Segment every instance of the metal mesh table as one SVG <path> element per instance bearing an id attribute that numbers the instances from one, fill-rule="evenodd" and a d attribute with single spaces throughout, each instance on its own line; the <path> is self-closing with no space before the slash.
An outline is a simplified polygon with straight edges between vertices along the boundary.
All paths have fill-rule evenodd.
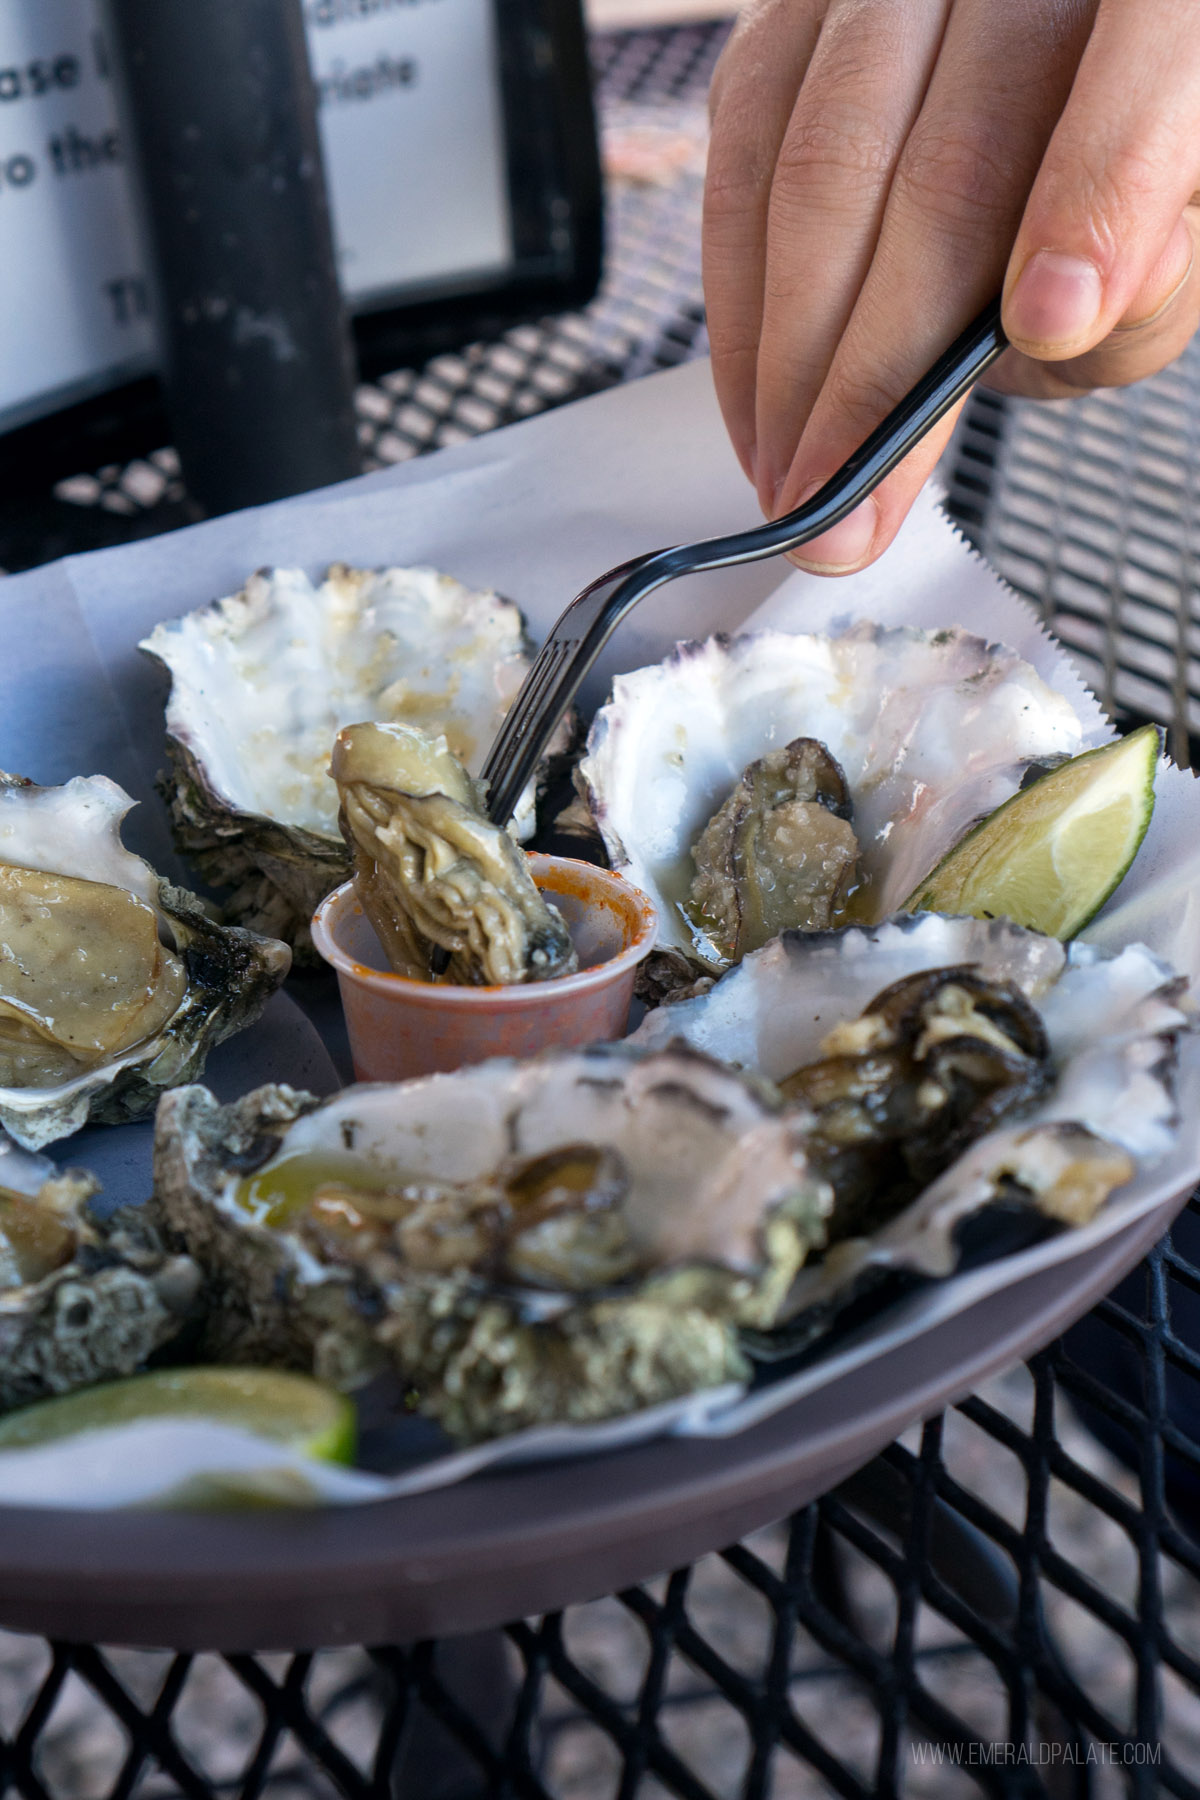
<path id="1" fill-rule="evenodd" d="M 899 1442 L 852 1480 L 786 1522 L 661 1580 L 479 1639 L 273 1657 L 176 1656 L 0 1636 L 0 1772 L 6 1789 L 28 1796 L 172 1795 L 533 1796 L 564 1800 L 846 1795 L 1200 1795 L 1200 1219 L 1194 1206 L 1127 1282 L 1060 1343 Z M 1176 759 L 1189 762 L 1200 721 L 1200 646 L 1194 554 L 1200 522 L 1200 345 L 1171 370 L 1133 392 L 1038 408 L 976 396 L 948 457 L 949 508 L 961 527 L 1068 644 L 1116 717 L 1161 720 Z M 609 271 L 599 299 L 582 315 L 530 325 L 360 390 L 359 407 L 365 460 L 395 461 L 705 350 L 697 252 L 705 89 L 724 26 L 606 34 L 594 46 L 613 180 Z M 81 474 L 61 486 L 38 520 L 43 555 L 170 527 L 188 515 L 174 460 L 167 450 L 134 465 Z M 0 516 L 0 563 L 37 561 L 38 542 Z"/>

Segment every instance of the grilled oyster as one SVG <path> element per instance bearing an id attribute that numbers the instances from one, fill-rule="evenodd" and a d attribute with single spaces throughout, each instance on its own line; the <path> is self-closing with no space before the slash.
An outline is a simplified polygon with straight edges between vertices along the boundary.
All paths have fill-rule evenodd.
<path id="1" fill-rule="evenodd" d="M 170 772 L 163 783 L 179 848 L 214 886 L 232 886 L 228 916 L 310 951 L 308 922 L 319 901 L 349 875 L 349 859 L 337 828 L 337 795 L 328 777 L 329 747 L 341 726 L 360 720 L 404 721 L 445 736 L 454 755 L 476 772 L 529 666 L 523 622 L 518 607 L 490 592 L 477 592 L 429 568 L 358 570 L 336 564 L 317 585 L 298 569 L 260 570 L 240 593 L 158 626 L 139 647 L 167 667 L 172 680 L 166 719 Z M 527 837 L 534 827 L 532 792 L 518 810 L 518 831 Z"/>
<path id="2" fill-rule="evenodd" d="M 437 945 L 450 954 L 446 972 L 452 981 L 469 984 L 505 984 L 541 980 L 573 972 L 578 963 L 566 923 L 535 887 L 523 854 L 507 832 L 489 823 L 483 812 L 481 790 L 450 752 L 444 737 L 432 738 L 410 726 L 364 723 L 344 728 L 335 740 L 330 768 L 341 800 L 340 825 L 353 854 L 357 893 L 395 972 L 419 979 L 429 979 L 431 950 Z"/>
<path id="3" fill-rule="evenodd" d="M 201 1087 L 167 1095 L 158 1115 L 155 1189 L 167 1230 L 204 1268 L 213 1305 L 203 1352 L 210 1360 L 284 1361 L 348 1386 L 386 1362 L 416 1387 L 421 1405 L 460 1437 L 475 1437 L 556 1419 L 595 1420 L 746 1375 L 737 1327 L 769 1325 L 812 1245 L 822 1240 L 830 1192 L 806 1170 L 796 1128 L 751 1081 L 685 1049 L 642 1058 L 621 1046 L 601 1046 L 522 1063 L 496 1062 L 397 1086 L 361 1086 L 322 1104 L 284 1089 L 266 1088 L 225 1110 Z"/>
<path id="4" fill-rule="evenodd" d="M 681 645 L 661 663 L 615 678 L 612 699 L 595 717 L 578 775 L 614 867 L 622 869 L 658 904 L 663 921 L 659 945 L 699 960 L 711 974 L 741 951 L 721 926 L 725 908 L 715 907 L 713 920 L 699 916 L 688 892 L 695 873 L 692 852 L 715 814 L 765 757 L 764 770 L 796 739 L 817 740 L 845 777 L 861 859 L 845 907 L 841 903 L 846 864 L 830 886 L 838 916 L 866 924 L 892 913 L 968 827 L 1016 791 L 1028 763 L 1073 755 L 1085 744 L 1074 708 L 1013 652 L 957 629 L 937 631 L 859 625 L 837 636 L 795 635 L 774 631 Z"/>
<path id="5" fill-rule="evenodd" d="M 855 1296 L 886 1274 L 945 1276 L 957 1267 L 966 1242 L 974 1253 L 1003 1215 L 1020 1214 L 1022 1233 L 1087 1221 L 1115 1189 L 1170 1148 L 1176 1125 L 1173 1086 L 1177 1036 L 1188 1020 L 1178 1003 L 1184 986 L 1158 958 L 1136 944 L 1111 957 L 1080 941 L 1065 945 L 1008 923 L 922 915 L 831 935 L 788 932 L 747 958 L 699 997 L 661 1008 L 646 1019 L 632 1040 L 651 1050 L 676 1040 L 734 1060 L 777 1081 L 801 1109 L 809 1167 L 833 1189 L 826 1245 L 800 1274 L 780 1314 L 788 1350 L 816 1336 Z"/>
<path id="6" fill-rule="evenodd" d="M 182 1331 L 199 1287 L 199 1272 L 187 1257 L 168 1254 L 140 1209 L 125 1209 L 102 1221 L 90 1212 L 88 1202 L 99 1186 L 86 1170 L 58 1170 L 47 1158 L 25 1154 L 0 1141 L 0 1410 L 132 1372 Z"/>
<path id="7" fill-rule="evenodd" d="M 15 777 L 0 775 L 0 1122 L 21 1145 L 35 1149 L 77 1129 L 87 1121 L 120 1122 L 151 1110 L 162 1088 L 201 1073 L 208 1050 L 256 1018 L 290 966 L 286 945 L 213 923 L 196 897 L 163 881 L 121 843 L 120 826 L 133 801 L 106 777 L 77 778 L 60 787 L 42 788 Z"/>

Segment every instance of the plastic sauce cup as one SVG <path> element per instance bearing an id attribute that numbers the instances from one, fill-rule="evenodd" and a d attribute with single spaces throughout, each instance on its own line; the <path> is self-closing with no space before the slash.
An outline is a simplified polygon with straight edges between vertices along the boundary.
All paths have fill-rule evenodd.
<path id="1" fill-rule="evenodd" d="M 327 895 L 314 916 L 311 929 L 317 950 L 336 970 L 356 1076 L 360 1081 L 393 1081 L 449 1070 L 497 1056 L 527 1057 L 548 1046 L 568 1047 L 621 1037 L 626 1027 L 637 965 L 654 948 L 658 917 L 650 898 L 617 873 L 575 860 L 534 853 L 527 858 L 534 881 L 563 913 L 581 964 L 577 973 L 522 985 L 470 986 L 418 981 L 392 972 L 351 880 Z"/>

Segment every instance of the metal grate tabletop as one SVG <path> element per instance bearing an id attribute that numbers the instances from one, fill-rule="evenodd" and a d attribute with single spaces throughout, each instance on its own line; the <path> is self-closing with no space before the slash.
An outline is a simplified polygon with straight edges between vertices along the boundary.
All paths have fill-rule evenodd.
<path id="1" fill-rule="evenodd" d="M 554 1800 L 716 1800 L 888 1795 L 1200 1796 L 1200 1214 L 1194 1206 L 1133 1276 L 1064 1340 L 894 1446 L 854 1479 L 786 1522 L 657 1582 L 477 1639 L 277 1657 L 186 1656 L 55 1644 L 0 1634 L 0 1789 L 31 1797 L 405 1795 L 424 1800 L 483 1794 Z M 975 397 L 949 460 L 950 511 L 1001 573 L 1040 608 L 1118 717 L 1161 720 L 1176 759 L 1187 762 L 1200 721 L 1198 345 L 1174 368 L 1133 392 L 1038 408 Z M 395 461 L 705 350 L 698 263 L 704 92 L 724 26 L 602 35 L 594 45 L 612 181 L 609 266 L 602 294 L 583 314 L 518 329 L 359 391 L 361 434 L 368 462 Z M 176 468 L 168 451 L 142 463 L 73 477 L 51 502 L 53 550 L 166 528 L 185 515 Z"/>
<path id="2" fill-rule="evenodd" d="M 1040 406 L 977 396 L 959 439 L 953 506 L 984 553 L 1014 587 L 1034 603 L 1075 655 L 1088 679 L 1113 714 L 1155 718 L 1167 727 L 1170 754 L 1185 766 L 1200 723 L 1200 615 L 1197 611 L 1200 480 L 1200 347 L 1195 344 L 1174 366 L 1131 390 Z"/>

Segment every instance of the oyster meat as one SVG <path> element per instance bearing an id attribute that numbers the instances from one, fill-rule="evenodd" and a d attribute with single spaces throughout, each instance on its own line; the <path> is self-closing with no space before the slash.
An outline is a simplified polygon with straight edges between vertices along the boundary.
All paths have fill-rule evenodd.
<path id="1" fill-rule="evenodd" d="M 801 1272 L 780 1314 L 789 1350 L 815 1336 L 858 1294 L 890 1272 L 944 1277 L 957 1267 L 966 1242 L 986 1250 L 990 1227 L 1015 1209 L 1032 1230 L 1086 1222 L 1114 1190 L 1169 1149 L 1176 1127 L 1173 1081 L 1178 1033 L 1189 1023 L 1179 1004 L 1184 985 L 1156 956 L 1136 944 L 1111 957 L 1078 940 L 1068 945 L 1003 922 L 921 915 L 833 934 L 785 932 L 696 997 L 650 1013 L 632 1039 L 651 1050 L 680 1042 L 735 1061 L 776 1081 L 800 1112 L 809 1166 L 833 1190 L 825 1244 Z"/>
<path id="2" fill-rule="evenodd" d="M 201 1073 L 208 1049 L 256 1018 L 290 966 L 286 945 L 213 923 L 196 897 L 165 882 L 121 843 L 120 826 L 133 801 L 106 777 L 77 778 L 58 788 L 41 788 L 18 778 L 0 775 L 0 1123 L 27 1148 L 38 1148 L 93 1120 L 116 1123 L 151 1110 L 162 1088 Z"/>
<path id="3" fill-rule="evenodd" d="M 166 666 L 172 680 L 165 718 L 170 769 L 164 783 L 178 847 L 213 885 L 232 887 L 227 915 L 312 953 L 307 924 L 320 899 L 349 875 L 349 860 L 337 826 L 337 795 L 328 776 L 329 748 L 340 727 L 361 720 L 404 721 L 446 738 L 451 752 L 476 773 L 530 665 L 523 621 L 517 606 L 490 592 L 477 592 L 430 568 L 352 569 L 338 563 L 315 585 L 301 569 L 262 570 L 238 593 L 157 627 L 139 647 Z M 517 809 L 518 831 L 525 838 L 534 830 L 532 790 Z"/>
<path id="4" fill-rule="evenodd" d="M 727 960 L 736 961 L 788 927 L 828 929 L 836 922 L 857 874 L 858 844 L 851 825 L 851 802 L 842 770 L 819 742 L 798 738 L 781 750 L 772 751 L 750 763 L 732 792 L 705 827 L 691 852 L 697 872 L 690 889 L 690 914 Z"/>
<path id="5" fill-rule="evenodd" d="M 874 998 L 858 1017 L 834 1026 L 822 1040 L 819 1057 L 780 1080 L 786 1099 L 806 1105 L 815 1117 L 808 1140 L 810 1158 L 832 1184 L 836 1200 L 829 1224 L 829 1241 L 862 1234 L 893 1215 L 972 1143 L 1010 1113 L 1041 1097 L 1053 1080 L 1048 1041 L 1039 1014 L 1016 983 L 985 976 L 976 966 L 924 970 L 899 980 Z"/>
<path id="6" fill-rule="evenodd" d="M 795 740 L 816 740 L 844 776 L 860 859 L 846 896 L 848 837 L 830 857 L 829 903 L 830 920 L 871 923 L 897 910 L 921 879 L 976 820 L 1016 793 L 1028 764 L 1075 754 L 1101 734 L 1085 735 L 1072 706 L 1015 653 L 958 629 L 931 631 L 860 624 L 835 637 L 770 631 L 679 646 L 665 661 L 615 678 L 612 698 L 594 720 L 578 777 L 612 861 L 656 901 L 662 918 L 660 943 L 718 970 L 740 951 L 727 926 L 728 906 L 694 901 L 692 849 L 717 825 L 713 815 L 730 803 L 735 814 L 742 782 L 754 783 Z M 827 803 L 823 832 L 833 834 L 837 809 Z M 760 930 L 775 922 L 777 889 Z M 777 883 L 777 854 L 761 865 Z M 766 834 L 755 826 L 756 856 Z"/>
<path id="7" fill-rule="evenodd" d="M 204 1269 L 212 1306 L 202 1353 L 211 1360 L 285 1361 L 347 1386 L 388 1365 L 416 1390 L 421 1406 L 460 1437 L 474 1438 L 541 1422 L 604 1418 L 746 1375 L 738 1327 L 770 1324 L 811 1248 L 822 1241 L 830 1190 L 807 1169 L 795 1123 L 755 1083 L 685 1048 L 648 1056 L 607 1045 L 516 1063 L 498 1061 L 397 1086 L 361 1086 L 323 1103 L 270 1087 L 224 1109 L 202 1087 L 176 1091 L 159 1108 L 155 1190 L 165 1229 Z"/>
<path id="8" fill-rule="evenodd" d="M 86 1170 L 58 1170 L 47 1158 L 26 1154 L 0 1140 L 0 1410 L 133 1372 L 182 1332 L 199 1288 L 199 1272 L 188 1257 L 168 1253 L 141 1210 L 128 1207 L 101 1221 L 87 1205 L 99 1185 Z"/>
<path id="9" fill-rule="evenodd" d="M 341 729 L 334 744 L 331 770 L 341 802 L 340 824 L 353 856 L 357 892 L 395 973 L 429 980 L 431 951 L 437 946 L 448 953 L 448 979 L 465 984 L 509 984 L 573 973 L 578 959 L 561 913 L 542 898 L 529 872 L 523 852 L 506 831 L 489 823 L 483 811 L 481 790 L 450 751 L 444 737 L 433 738 L 407 725 L 362 723 Z"/>

